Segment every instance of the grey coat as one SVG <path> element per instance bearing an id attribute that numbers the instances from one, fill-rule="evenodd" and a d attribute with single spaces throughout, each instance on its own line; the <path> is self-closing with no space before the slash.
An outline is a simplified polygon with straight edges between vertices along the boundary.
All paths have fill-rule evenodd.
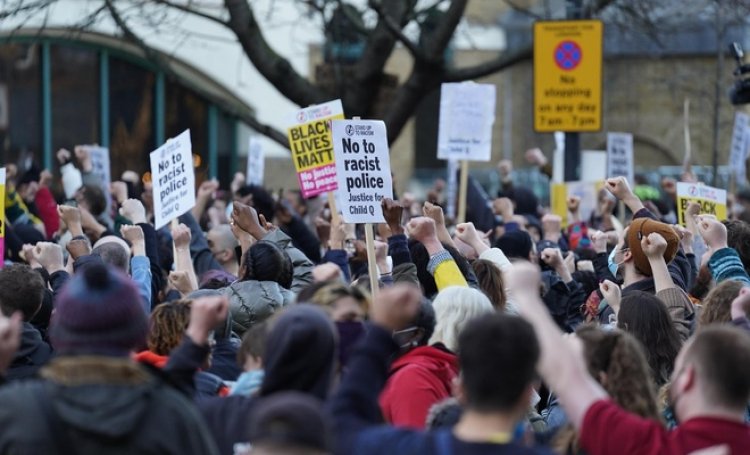
<path id="1" fill-rule="evenodd" d="M 240 336 L 253 325 L 266 319 L 280 308 L 294 302 L 297 293 L 313 282 L 312 270 L 314 265 L 300 250 L 292 246 L 291 238 L 281 231 L 277 229 L 269 232 L 262 240 L 272 242 L 286 251 L 292 261 L 293 269 L 293 278 L 291 289 L 286 289 L 274 282 L 250 280 L 236 282 L 225 288 L 221 289 L 222 293 L 228 296 L 233 323 L 233 331 Z"/>

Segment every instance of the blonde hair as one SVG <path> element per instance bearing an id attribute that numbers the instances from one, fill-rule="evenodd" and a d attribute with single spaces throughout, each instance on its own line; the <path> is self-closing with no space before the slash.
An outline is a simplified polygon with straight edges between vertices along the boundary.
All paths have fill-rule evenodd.
<path id="1" fill-rule="evenodd" d="M 453 286 L 444 289 L 438 293 L 433 302 L 433 306 L 436 316 L 436 325 L 434 333 L 430 339 L 429 344 L 441 343 L 452 352 L 456 352 L 458 347 L 458 338 L 463 329 L 470 320 L 482 315 L 495 312 L 488 297 L 480 291 L 472 288 Z"/>
<path id="2" fill-rule="evenodd" d="M 332 283 L 324 286 L 317 290 L 308 301 L 321 307 L 328 312 L 333 308 L 338 300 L 348 297 L 353 298 L 363 310 L 365 314 L 369 311 L 370 303 L 370 297 L 368 292 L 356 286 L 347 286 L 336 283 Z"/>

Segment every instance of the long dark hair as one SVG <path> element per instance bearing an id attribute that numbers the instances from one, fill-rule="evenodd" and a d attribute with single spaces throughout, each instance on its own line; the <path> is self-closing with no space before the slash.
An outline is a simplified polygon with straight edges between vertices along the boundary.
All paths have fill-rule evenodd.
<path id="1" fill-rule="evenodd" d="M 289 255 L 282 249 L 272 242 L 264 241 L 259 241 L 254 244 L 248 249 L 243 258 L 242 266 L 240 272 L 240 281 L 254 280 L 259 281 L 270 281 L 275 282 L 287 289 L 291 288 L 293 277 L 293 266 Z"/>
<path id="2" fill-rule="evenodd" d="M 673 369 L 675 360 L 681 346 L 681 341 L 663 302 L 652 294 L 640 291 L 630 291 L 622 298 L 621 305 L 618 315 L 618 327 L 628 332 L 641 342 L 645 350 L 647 360 L 657 385 L 661 386 L 668 382 Z"/>

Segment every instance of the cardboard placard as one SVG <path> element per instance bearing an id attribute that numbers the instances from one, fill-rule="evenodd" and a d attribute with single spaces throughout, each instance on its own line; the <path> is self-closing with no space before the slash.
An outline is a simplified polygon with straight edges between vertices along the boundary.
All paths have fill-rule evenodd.
<path id="1" fill-rule="evenodd" d="M 326 103 L 309 107 L 296 112 L 287 131 L 292 157 L 297 174 L 302 196 L 307 199 L 329 191 L 337 190 L 336 167 L 334 161 L 333 147 L 331 133 L 331 120 L 344 119 L 343 107 L 340 100 L 335 100 Z"/>
<path id="2" fill-rule="evenodd" d="M 438 158 L 477 161 L 487 161 L 491 160 L 492 134 L 492 129 L 495 119 L 496 88 L 494 84 L 478 84 L 469 82 L 467 83 L 444 83 L 441 87 L 440 115 L 438 139 Z"/>
<path id="3" fill-rule="evenodd" d="M 175 138 L 171 139 L 150 154 L 155 222 L 155 229 L 160 228 L 193 208 L 195 204 L 195 180 L 190 133 L 189 128 Z"/>
<path id="4" fill-rule="evenodd" d="M 333 142 L 337 179 L 341 196 L 339 208 L 346 223 L 385 223 L 380 202 L 384 198 L 393 198 L 392 181 L 386 128 L 384 122 L 376 120 L 334 120 L 332 124 Z"/>
<path id="5" fill-rule="evenodd" d="M 700 202 L 701 208 L 700 214 L 706 214 L 715 216 L 719 221 L 727 219 L 727 192 L 724 190 L 703 185 L 681 182 L 677 182 L 677 199 L 678 221 L 682 226 L 686 226 L 685 219 L 685 212 L 690 201 Z"/>

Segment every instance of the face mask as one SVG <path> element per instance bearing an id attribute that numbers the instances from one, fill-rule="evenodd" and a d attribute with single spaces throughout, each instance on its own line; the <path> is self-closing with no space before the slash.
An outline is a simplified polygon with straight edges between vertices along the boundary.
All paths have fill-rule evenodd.
<path id="1" fill-rule="evenodd" d="M 335 323 L 339 337 L 339 362 L 342 367 L 346 365 L 347 363 L 353 348 L 357 342 L 365 333 L 364 324 L 359 321 L 341 321 Z"/>
<path id="2" fill-rule="evenodd" d="M 613 248 L 608 258 L 608 268 L 613 277 L 617 277 L 617 274 L 619 266 L 615 261 L 616 251 L 617 253 L 617 247 Z"/>
<path id="3" fill-rule="evenodd" d="M 412 348 L 417 347 L 419 343 L 418 340 L 412 340 L 415 331 L 418 330 L 418 327 L 413 327 L 398 331 L 393 332 L 392 337 L 398 345 L 400 350 L 406 350 Z"/>

